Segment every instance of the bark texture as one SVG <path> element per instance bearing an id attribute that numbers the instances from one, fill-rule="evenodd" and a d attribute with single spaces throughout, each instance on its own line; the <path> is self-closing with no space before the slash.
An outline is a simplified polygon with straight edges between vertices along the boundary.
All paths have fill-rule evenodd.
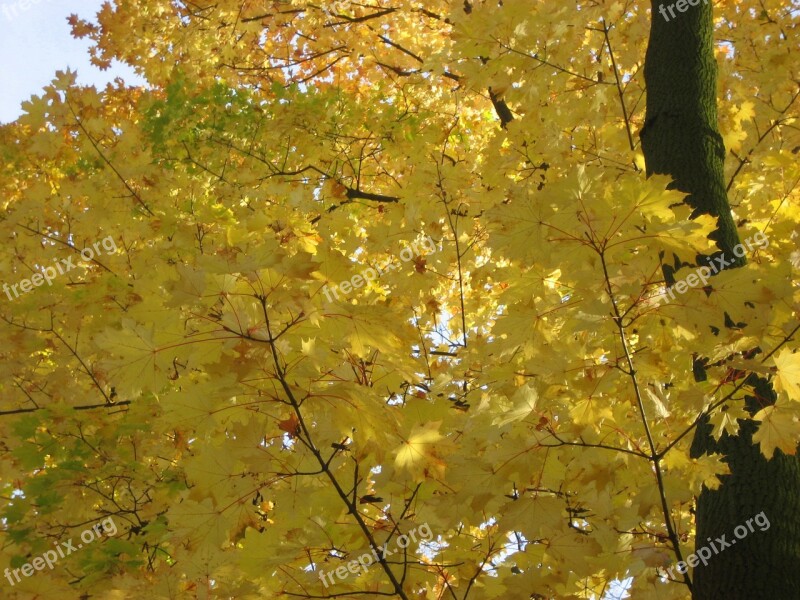
<path id="1" fill-rule="evenodd" d="M 732 544 L 723 550 L 714 542 L 720 554 L 712 556 L 707 565 L 694 569 L 694 600 L 728 599 L 737 600 L 787 600 L 800 598 L 800 463 L 795 456 L 787 456 L 778 449 L 771 460 L 766 460 L 751 440 L 758 424 L 753 421 L 742 422 L 739 436 L 724 435 L 717 443 L 709 435 L 711 427 L 705 424 L 697 430 L 692 447 L 692 456 L 698 456 L 705 452 L 718 452 L 725 455 L 731 471 L 717 491 L 704 490 L 697 500 L 696 516 L 697 524 L 696 550 L 725 535 L 725 541 Z M 752 415 L 762 407 L 775 401 L 775 397 L 768 383 L 762 378 L 751 375 L 748 382 L 755 394 L 746 396 L 746 407 Z M 768 521 L 769 526 L 752 523 L 753 517 L 763 512 L 760 522 Z M 746 526 L 749 519 L 752 524 L 753 532 Z"/>
<path id="2" fill-rule="evenodd" d="M 697 429 L 691 450 L 694 457 L 713 451 L 724 454 L 732 472 L 717 491 L 703 490 L 696 504 L 696 551 L 708 547 L 712 557 L 692 570 L 690 584 L 693 600 L 800 599 L 800 461 L 779 452 L 768 462 L 751 441 L 757 424 L 747 420 L 736 437 L 724 435 L 717 444 L 709 435 L 710 428 L 705 422 Z M 711 5 L 703 2 L 668 20 L 659 12 L 660 0 L 651 0 L 652 21 L 645 68 L 647 91 L 646 120 L 640 135 L 648 173 L 671 174 L 674 187 L 689 194 L 686 201 L 694 209 L 693 217 L 707 213 L 717 218 L 717 228 L 712 237 L 727 260 L 735 258 L 732 251 L 739 239 L 726 194 L 724 176 L 725 149 L 717 125 L 716 76 Z M 751 414 L 775 400 L 767 381 L 751 375 L 746 405 Z M 703 379 L 702 366 L 695 363 L 695 377 Z M 763 512 L 760 522 L 769 521 L 768 529 L 753 520 Z M 671 283 L 671 269 L 665 269 L 666 280 Z M 709 257 L 699 257 L 698 263 L 706 262 Z M 744 265 L 742 257 L 733 266 Z"/>
<path id="3" fill-rule="evenodd" d="M 724 183 L 724 145 L 718 130 L 716 100 L 716 64 L 713 49 L 713 31 L 710 5 L 698 5 L 668 21 L 659 14 L 657 0 L 652 0 L 652 23 L 644 70 L 647 89 L 646 122 L 640 135 L 649 173 L 671 174 L 675 180 L 675 187 L 690 194 L 685 201 L 694 209 L 693 217 L 708 213 L 718 218 L 718 228 L 713 236 L 720 249 L 730 256 L 739 240 L 731 214 Z"/>

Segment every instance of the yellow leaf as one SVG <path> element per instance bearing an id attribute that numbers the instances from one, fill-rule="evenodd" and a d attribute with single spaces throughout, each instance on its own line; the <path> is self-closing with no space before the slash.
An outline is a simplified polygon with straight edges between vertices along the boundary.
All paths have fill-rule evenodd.
<path id="1" fill-rule="evenodd" d="M 793 353 L 788 349 L 783 349 L 780 354 L 773 359 L 778 371 L 778 373 L 775 379 L 774 386 L 777 391 L 785 391 L 792 400 L 800 401 L 800 353 Z"/>
<path id="2" fill-rule="evenodd" d="M 753 441 L 760 443 L 762 452 L 766 458 L 771 459 L 777 447 L 788 455 L 794 455 L 800 438 L 800 410 L 796 408 L 790 408 L 782 404 L 780 399 L 775 405 L 766 407 L 755 415 L 754 419 L 762 422 L 759 428 L 753 436 Z"/>
<path id="3" fill-rule="evenodd" d="M 417 476 L 424 475 L 428 467 L 432 466 L 438 471 L 443 471 L 444 465 L 435 452 L 434 444 L 444 438 L 438 431 L 442 421 L 435 421 L 422 426 L 415 427 L 406 441 L 396 451 L 395 464 L 397 468 L 406 470 Z"/>
<path id="4" fill-rule="evenodd" d="M 713 426 L 712 436 L 718 440 L 724 431 L 731 435 L 737 435 L 739 428 L 739 419 L 748 419 L 749 415 L 741 404 L 728 405 L 724 410 L 715 411 L 710 418 L 710 422 Z"/>
<path id="5" fill-rule="evenodd" d="M 576 424 L 581 425 L 595 425 L 605 418 L 612 418 L 613 414 L 611 409 L 608 405 L 608 399 L 600 398 L 587 398 L 579 402 L 571 409 L 570 414 Z"/>
<path id="6" fill-rule="evenodd" d="M 505 412 L 502 416 L 495 418 L 493 425 L 504 425 L 514 421 L 522 420 L 530 414 L 535 408 L 538 397 L 537 391 L 527 384 L 519 388 L 514 394 L 511 400 L 511 408 Z"/>

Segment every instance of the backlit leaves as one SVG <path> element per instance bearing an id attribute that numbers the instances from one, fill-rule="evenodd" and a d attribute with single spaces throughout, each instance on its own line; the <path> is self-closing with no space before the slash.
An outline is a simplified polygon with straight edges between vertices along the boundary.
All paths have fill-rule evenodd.
<path id="1" fill-rule="evenodd" d="M 712 252 L 710 218 L 695 219 L 665 176 L 644 177 L 637 133 L 644 127 L 642 66 L 650 14 L 644 7 L 609 3 L 390 1 L 374 3 L 220 2 L 206 6 L 151 0 L 105 5 L 95 22 L 72 18 L 75 33 L 94 42 L 97 63 L 123 57 L 148 78 L 149 88 L 81 89 L 72 73 L 60 73 L 18 122 L 0 128 L 3 281 L 11 285 L 111 234 L 119 249 L 19 296 L 0 294 L 4 353 L 0 366 L 0 464 L 7 543 L 0 555 L 0 570 L 105 514 L 117 515 L 123 532 L 95 557 L 35 574 L 10 592 L 58 596 L 263 598 L 358 593 L 427 598 L 601 598 L 614 580 L 632 577 L 631 596 L 686 598 L 683 588 L 662 581 L 656 569 L 675 556 L 665 537 L 667 518 L 691 542 L 693 496 L 728 470 L 720 455 L 689 458 L 689 439 L 704 410 L 715 437 L 737 434 L 746 418 L 749 372 L 768 377 L 780 400 L 755 414 L 760 451 L 793 453 L 800 435 L 794 402 L 800 400 L 800 366 L 796 360 L 798 208 L 794 84 L 784 71 L 793 50 L 779 30 L 795 27 L 796 15 L 775 10 L 764 21 L 750 18 L 753 2 L 737 0 L 716 6 L 731 52 L 720 53 L 721 124 L 727 145 L 731 200 L 743 239 L 763 231 L 770 244 L 747 249 L 748 264 L 681 291 L 665 287 L 665 264 L 681 282 L 697 270 L 697 255 Z M 435 539 L 324 586 L 320 577 L 425 523 Z M 488 88 L 515 117 L 502 128 Z M 378 266 L 385 271 L 365 285 L 341 285 Z M 654 476 L 654 456 L 663 468 L 663 489 Z M 405 260 L 414 242 L 424 251 Z M 615 62 L 602 32 L 607 25 Z"/>

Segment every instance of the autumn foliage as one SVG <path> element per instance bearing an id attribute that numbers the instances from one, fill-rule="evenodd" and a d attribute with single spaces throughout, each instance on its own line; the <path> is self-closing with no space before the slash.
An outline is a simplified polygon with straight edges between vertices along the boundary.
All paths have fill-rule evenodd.
<path id="1" fill-rule="evenodd" d="M 694 546 L 693 500 L 704 485 L 714 488 L 727 467 L 718 455 L 690 458 L 689 446 L 700 415 L 709 414 L 715 436 L 738 431 L 751 372 L 767 378 L 779 399 L 755 415 L 762 454 L 794 453 L 800 437 L 800 359 L 793 337 L 800 326 L 800 210 L 798 13 L 784 0 L 729 0 L 714 10 L 719 42 L 720 126 L 725 144 L 728 192 L 741 237 L 766 236 L 742 268 L 726 270 L 664 302 L 664 263 L 678 268 L 679 279 L 694 271 L 698 253 L 711 253 L 712 218 L 693 218 L 667 176 L 646 177 L 637 132 L 643 127 L 643 62 L 651 13 L 641 2 L 379 0 L 320 4 L 298 0 L 201 3 L 115 0 L 93 18 L 73 17 L 74 34 L 91 39 L 98 66 L 116 57 L 131 64 L 150 82 L 147 88 L 82 89 L 63 71 L 0 135 L 0 274 L 9 286 L 73 255 L 77 267 L 17 298 L 0 295 L 0 432 L 0 570 L 16 567 L 103 518 L 113 517 L 119 532 L 12 586 L 2 579 L 2 598 L 319 598 L 494 599 L 600 598 L 626 578 L 633 598 L 688 598 L 687 589 L 660 572 L 677 560 L 669 522 L 686 556 Z M 434 536 L 324 587 L 320 576 L 425 524 Z M 397 265 L 337 300 L 321 291 L 373 266 Z M 78 262 L 79 251 L 109 236 L 118 250 Z M 431 238 L 437 249 L 403 263 L 402 249 Z M 705 380 L 696 379 L 696 357 L 704 359 Z"/>

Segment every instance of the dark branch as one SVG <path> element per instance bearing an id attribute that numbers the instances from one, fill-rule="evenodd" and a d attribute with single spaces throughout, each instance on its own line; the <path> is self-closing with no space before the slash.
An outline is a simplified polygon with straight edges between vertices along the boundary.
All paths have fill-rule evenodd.
<path id="1" fill-rule="evenodd" d="M 501 122 L 501 127 L 505 129 L 506 127 L 514 118 L 512 113 L 505 101 L 500 98 L 489 88 L 488 90 L 491 101 Z"/>
<path id="2" fill-rule="evenodd" d="M 366 192 L 356 189 L 348 188 L 345 196 L 349 199 L 359 199 L 372 200 L 382 202 L 398 202 L 400 198 L 396 197 Z"/>
<path id="3" fill-rule="evenodd" d="M 132 404 L 130 400 L 128 400 L 110 403 L 104 403 L 89 405 L 81 405 L 70 407 L 74 410 L 88 410 L 100 408 L 113 408 L 119 406 Z M 46 407 L 35 407 L 33 408 L 23 408 L 6 411 L 0 411 L 0 416 L 2 416 L 35 412 L 43 409 Z"/>

